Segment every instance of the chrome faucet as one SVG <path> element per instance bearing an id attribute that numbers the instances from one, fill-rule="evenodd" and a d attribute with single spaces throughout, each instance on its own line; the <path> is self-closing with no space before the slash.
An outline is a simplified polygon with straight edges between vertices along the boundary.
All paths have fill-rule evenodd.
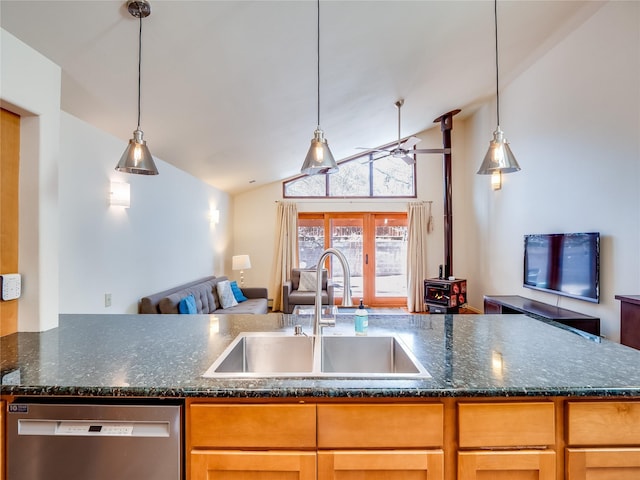
<path id="1" fill-rule="evenodd" d="M 322 299 L 322 266 L 326 258 L 331 254 L 335 255 L 340 262 L 343 270 L 344 284 L 344 290 L 342 302 L 342 306 L 353 306 L 353 302 L 351 296 L 351 288 L 350 269 L 346 258 L 342 252 L 334 248 L 328 248 L 321 255 L 316 268 L 317 282 L 315 296 L 315 310 L 313 334 L 315 336 L 321 333 Z"/>

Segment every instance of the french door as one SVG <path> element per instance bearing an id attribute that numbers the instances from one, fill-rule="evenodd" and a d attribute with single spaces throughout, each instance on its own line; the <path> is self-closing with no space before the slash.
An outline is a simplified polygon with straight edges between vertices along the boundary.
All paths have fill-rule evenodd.
<path id="1" fill-rule="evenodd" d="M 407 240 L 407 217 L 405 213 L 300 213 L 298 220 L 298 243 L 300 267 L 315 267 L 324 249 L 331 247 L 338 249 L 344 254 L 348 261 L 351 275 L 351 292 L 353 303 L 357 305 L 361 298 L 367 306 L 406 306 L 407 285 L 406 270 Z M 340 263 L 331 255 L 325 264 L 325 268 L 329 269 L 331 278 L 339 286 L 335 296 L 342 300 L 343 295 L 344 277 Z"/>

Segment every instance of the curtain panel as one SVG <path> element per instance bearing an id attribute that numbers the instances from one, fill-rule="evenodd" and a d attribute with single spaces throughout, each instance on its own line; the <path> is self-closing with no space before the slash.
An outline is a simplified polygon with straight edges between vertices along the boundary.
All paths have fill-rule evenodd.
<path id="1" fill-rule="evenodd" d="M 282 296 L 283 290 L 283 285 L 289 277 L 291 269 L 298 266 L 297 231 L 297 204 L 289 202 L 279 202 L 277 207 L 275 249 L 273 257 L 272 274 L 269 289 L 272 293 L 273 297 L 272 311 L 281 311 L 283 302 Z"/>
<path id="2" fill-rule="evenodd" d="M 407 252 L 407 307 L 409 312 L 425 312 L 424 297 L 424 281 L 427 277 L 427 234 L 433 230 L 433 219 L 431 211 L 431 202 L 412 202 L 408 204 L 408 229 Z"/>

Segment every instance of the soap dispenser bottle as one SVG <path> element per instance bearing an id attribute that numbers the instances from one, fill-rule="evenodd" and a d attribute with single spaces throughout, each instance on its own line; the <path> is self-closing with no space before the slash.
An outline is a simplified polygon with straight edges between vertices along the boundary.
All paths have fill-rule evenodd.
<path id="1" fill-rule="evenodd" d="M 363 299 L 360 299 L 360 303 L 358 307 L 355 312 L 355 334 L 362 336 L 367 335 L 368 323 L 368 313 L 363 304 Z"/>

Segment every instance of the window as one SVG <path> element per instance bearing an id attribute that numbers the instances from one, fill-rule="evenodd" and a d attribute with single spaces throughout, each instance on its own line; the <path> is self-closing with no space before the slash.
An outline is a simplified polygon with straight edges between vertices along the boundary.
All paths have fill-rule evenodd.
<path id="1" fill-rule="evenodd" d="M 408 165 L 402 160 L 389 156 L 372 161 L 373 156 L 368 154 L 358 156 L 339 162 L 339 171 L 333 174 L 324 175 L 300 176 L 290 180 L 283 182 L 283 198 L 317 197 L 352 198 L 378 198 L 401 197 L 416 198 L 415 177 L 415 164 Z"/>

